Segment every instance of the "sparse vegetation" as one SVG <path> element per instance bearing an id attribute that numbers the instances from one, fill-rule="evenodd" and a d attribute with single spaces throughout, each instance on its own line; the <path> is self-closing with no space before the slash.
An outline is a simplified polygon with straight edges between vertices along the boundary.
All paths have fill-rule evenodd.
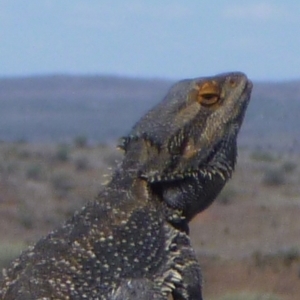
<path id="1" fill-rule="evenodd" d="M 217 198 L 216 201 L 221 204 L 226 205 L 230 204 L 234 199 L 236 197 L 237 193 L 236 189 L 235 189 L 229 182 L 223 189 Z"/>
<path id="2" fill-rule="evenodd" d="M 251 159 L 262 162 L 273 162 L 277 160 L 277 157 L 273 154 L 264 150 L 256 150 L 254 151 L 253 151 L 250 157 L 251 157 Z"/>
<path id="3" fill-rule="evenodd" d="M 295 156 L 284 157 L 273 153 L 275 161 L 267 162 L 251 159 L 249 148 L 240 152 L 237 169 L 231 181 L 227 184 L 217 200 L 221 205 L 213 205 L 192 222 L 191 237 L 203 271 L 205 283 L 205 298 L 210 299 L 247 299 L 277 299 L 276 295 L 266 294 L 274 290 L 276 282 L 280 281 L 287 290 L 294 280 L 298 280 L 300 263 L 299 254 L 300 244 L 295 238 L 299 232 L 299 208 L 298 203 L 300 170 L 297 166 L 299 159 Z M 115 162 L 122 154 L 110 145 L 97 145 L 86 147 L 78 147 L 73 143 L 66 145 L 16 144 L 0 143 L 0 264 L 5 264 L 12 258 L 19 254 L 19 248 L 14 246 L 16 239 L 20 245 L 31 244 L 40 237 L 61 224 L 88 201 L 94 198 L 101 188 L 101 183 L 107 180 L 102 175 L 108 173 L 108 167 L 115 165 Z M 276 188 L 266 188 L 262 185 L 266 170 L 279 170 L 284 178 L 283 184 L 275 185 Z M 219 288 L 228 291 L 238 291 L 247 289 L 247 280 L 251 280 L 253 286 L 260 287 L 252 293 L 234 293 L 218 298 L 213 298 Z M 236 280 L 225 281 L 226 287 L 222 286 L 224 277 L 218 275 L 227 272 L 229 277 L 236 264 L 240 266 L 237 271 L 245 281 Z M 263 279 L 264 286 L 260 285 L 260 278 L 273 275 L 274 279 L 268 279 L 268 286 Z M 2 251 L 1 246 L 12 244 L 12 249 Z M 231 260 L 224 269 L 224 254 Z M 299 292 L 296 297 L 291 299 L 297 299 L 300 289 L 293 285 L 293 293 Z M 286 245 L 285 250 L 278 249 L 278 245 Z M 68 157 L 62 159 L 57 155 L 62 148 L 62 157 Z M 256 254 L 250 255 L 255 249 L 260 249 Z M 208 261 L 206 257 L 219 257 Z M 211 287 L 211 277 L 216 280 Z M 260 290 L 266 293 L 254 293 Z"/>
<path id="4" fill-rule="evenodd" d="M 57 150 L 56 153 L 55 158 L 60 162 L 65 162 L 69 160 L 70 152 L 70 147 L 68 145 L 62 144 L 64 145 L 59 145 Z"/>
<path id="5" fill-rule="evenodd" d="M 30 164 L 27 168 L 26 173 L 26 177 L 31 180 L 39 181 L 45 178 L 44 177 L 42 166 L 39 164 L 33 163 L 35 164 Z"/>
<path id="6" fill-rule="evenodd" d="M 78 136 L 74 139 L 74 143 L 76 147 L 81 148 L 85 148 L 87 146 L 88 142 L 88 138 L 86 136 L 82 135 L 79 136 Z"/>
<path id="7" fill-rule="evenodd" d="M 23 203 L 19 205 L 18 210 L 18 218 L 20 223 L 23 227 L 27 229 L 31 229 L 33 226 L 33 224 L 34 220 L 32 216 L 32 212 L 29 209 L 25 203 Z"/>
<path id="8" fill-rule="evenodd" d="M 51 182 L 54 189 L 58 196 L 63 197 L 65 197 L 68 192 L 75 187 L 74 182 L 71 177 L 68 173 L 63 172 L 59 171 L 61 172 L 54 173 L 51 178 Z"/>
<path id="9" fill-rule="evenodd" d="M 218 263 L 219 267 L 199 259 L 203 272 L 206 292 L 211 286 L 208 275 L 216 281 L 211 289 L 213 293 L 222 290 L 229 290 L 237 292 L 217 298 L 206 296 L 205 299 L 230 300 L 275 300 L 298 299 L 300 294 L 299 281 L 300 276 L 299 247 L 299 221 L 299 156 L 295 159 L 289 156 L 287 162 L 283 162 L 273 150 L 262 148 L 255 150 L 244 149 L 251 152 L 250 159 L 247 164 L 240 158 L 238 162 L 238 169 L 230 185 L 238 196 L 232 205 L 214 205 L 203 213 L 194 222 L 196 252 L 213 253 L 221 257 Z M 37 163 L 36 147 L 29 143 L 13 144 L 1 141 L 0 152 L 0 267 L 5 265 L 23 249 L 28 240 L 32 242 L 42 235 L 56 227 L 79 206 L 78 201 L 93 199 L 101 184 L 99 179 L 109 166 L 115 164 L 116 154 L 112 148 L 105 146 L 95 149 L 94 153 L 88 152 L 73 140 L 73 145 L 64 149 L 52 145 L 50 150 L 44 146 L 38 151 L 38 155 L 45 158 L 45 180 L 41 183 L 27 177 L 26 170 Z M 53 124 L 46 133 L 39 129 L 23 139 L 55 141 L 76 136 L 80 132 L 90 132 L 89 139 L 96 142 L 115 141 L 129 130 L 133 120 L 162 97 L 171 82 L 156 81 L 150 82 L 132 79 L 93 77 L 88 78 L 52 76 L 45 79 L 49 83 L 40 85 L 40 78 L 4 79 L 1 92 L 11 98 L 2 97 L 0 114 L 6 118 L 0 129 L 2 140 L 20 139 L 20 124 L 15 120 L 20 120 L 25 116 L 22 107 L 27 106 L 26 114 L 28 118 L 23 131 L 29 132 L 40 113 L 42 103 L 52 106 L 44 118 L 45 124 Z M 260 84 L 247 115 L 251 130 L 249 135 L 259 132 L 264 139 L 256 139 L 257 144 L 267 145 L 271 144 L 287 149 L 292 145 L 288 142 L 294 140 L 293 149 L 296 153 L 300 150 L 298 132 L 294 129 L 299 127 L 299 103 L 298 82 L 282 84 L 274 93 L 275 84 Z M 260 178 L 264 178 L 266 166 L 283 171 L 284 184 L 275 182 L 276 188 L 262 188 Z M 231 266 L 240 265 L 241 278 L 246 278 L 245 282 L 225 280 L 225 287 L 219 279 L 225 271 L 222 258 L 226 250 L 230 259 L 228 275 L 235 271 Z M 279 265 L 276 272 L 265 272 L 259 268 L 251 269 L 254 263 L 248 260 L 239 262 L 240 255 L 245 256 L 252 249 L 261 249 L 257 256 L 258 264 Z M 67 196 L 62 202 L 53 182 L 53 176 L 62 172 L 71 180 L 73 188 L 67 188 Z M 68 102 L 75 94 L 78 101 L 73 104 L 75 125 L 66 127 L 65 113 L 69 113 L 70 106 Z M 252 291 L 237 293 L 238 290 L 249 289 L 249 282 L 252 287 L 270 292 L 282 287 L 284 297 Z M 112 116 L 111 101 L 114 97 L 114 107 L 122 108 L 122 114 L 117 113 L 119 126 L 110 127 Z M 89 159 L 89 172 L 85 172 L 85 162 L 78 162 L 73 157 L 73 150 Z M 225 197 L 220 194 L 220 203 L 229 204 L 234 195 L 224 189 Z M 50 101 L 31 96 L 37 93 L 49 95 L 49 90 L 54 98 L 63 101 Z M 46 195 L 42 198 L 34 197 L 28 187 L 40 190 Z M 290 93 L 289 105 L 281 105 L 287 91 L 291 91 L 291 84 L 295 93 Z M 85 84 L 95 92 L 87 98 L 85 92 Z M 239 169 L 247 173 L 247 181 L 240 180 Z M 273 258 L 265 258 L 266 248 L 274 251 Z M 52 220 L 40 227 L 42 220 L 37 221 L 38 216 Z M 85 122 L 86 114 L 82 114 L 82 106 L 90 115 L 89 122 Z M 278 246 L 287 245 L 287 250 L 279 254 Z M 19 209 L 19 204 L 27 201 L 33 204 Z M 296 268 L 285 270 L 289 262 Z M 268 208 L 261 213 L 261 204 Z M 285 187 L 290 193 L 280 193 Z M 243 186 L 248 186 L 250 192 L 244 191 Z M 258 112 L 264 118 L 255 118 Z M 276 218 L 276 227 L 270 225 Z M 289 116 L 288 122 L 281 116 Z M 97 106 L 102 98 L 101 109 Z M 248 135 L 240 136 L 247 141 Z M 23 165 L 19 160 L 27 161 Z M 81 168 L 82 172 L 73 172 Z M 31 207 L 35 208 L 36 214 L 32 211 Z M 81 196 L 74 197 L 75 192 Z M 42 217 L 40 212 L 46 212 Z M 272 135 L 276 129 L 276 136 Z"/>
<path id="10" fill-rule="evenodd" d="M 85 156 L 81 156 L 79 157 L 75 160 L 75 162 L 76 170 L 79 171 L 85 171 L 89 169 L 90 167 L 89 161 L 87 157 Z"/>
<path id="11" fill-rule="evenodd" d="M 291 161 L 287 161 L 283 163 L 282 166 L 282 170 L 286 173 L 292 173 L 296 170 L 297 166 L 297 164 L 295 162 Z"/>
<path id="12" fill-rule="evenodd" d="M 0 173 L 2 173 L 2 175 L 7 176 L 13 175 L 17 173 L 19 169 L 19 164 L 17 162 L 13 161 L 6 161 L 2 160 L 4 161 L 0 162 Z"/>
<path id="13" fill-rule="evenodd" d="M 287 267 L 289 267 L 295 262 L 299 262 L 300 260 L 300 252 L 298 248 L 294 247 L 290 247 L 290 248 L 278 250 L 277 252 L 272 253 L 268 253 L 266 254 L 259 251 L 255 251 L 252 256 L 253 259 L 256 266 L 261 268 L 268 267 L 274 267 L 278 268 L 279 265 L 283 265 Z"/>
<path id="14" fill-rule="evenodd" d="M 282 259 L 284 264 L 289 267 L 292 263 L 296 261 L 299 262 L 300 260 L 300 251 L 296 247 L 292 247 L 284 250 L 281 250 L 278 254 Z"/>
<path id="15" fill-rule="evenodd" d="M 217 299 L 218 300 L 282 300 L 283 298 L 273 294 L 261 294 L 250 292 L 244 292 L 240 293 L 236 293 L 228 294 Z"/>
<path id="16" fill-rule="evenodd" d="M 279 186 L 284 184 L 286 180 L 285 178 L 285 174 L 283 172 L 281 168 L 277 168 L 273 167 L 275 168 L 268 168 L 265 172 L 262 181 L 263 184 L 267 186 Z"/>

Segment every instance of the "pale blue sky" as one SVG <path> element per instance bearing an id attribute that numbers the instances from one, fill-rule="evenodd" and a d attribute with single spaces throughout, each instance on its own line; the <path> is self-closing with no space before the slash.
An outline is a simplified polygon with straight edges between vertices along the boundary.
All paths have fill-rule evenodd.
<path id="1" fill-rule="evenodd" d="M 245 71 L 254 80 L 277 80 L 300 79 L 300 1 L 290 0 L 281 1 L 189 0 L 113 0 L 109 1 L 93 0 L 0 0 L 0 76 L 19 76 L 60 73 L 69 74 L 113 74 L 129 76 L 156 77 L 173 79 L 214 74 L 220 72 L 235 70 Z"/>

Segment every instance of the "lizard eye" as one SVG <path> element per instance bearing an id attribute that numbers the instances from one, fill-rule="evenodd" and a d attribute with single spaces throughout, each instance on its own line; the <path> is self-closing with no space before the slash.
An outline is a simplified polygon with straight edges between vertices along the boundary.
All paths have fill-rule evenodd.
<path id="1" fill-rule="evenodd" d="M 203 84 L 203 85 L 199 87 L 198 98 L 198 102 L 201 104 L 205 106 L 210 106 L 217 103 L 220 99 L 220 89 L 217 83 L 213 81 L 211 82 L 207 82 Z"/>

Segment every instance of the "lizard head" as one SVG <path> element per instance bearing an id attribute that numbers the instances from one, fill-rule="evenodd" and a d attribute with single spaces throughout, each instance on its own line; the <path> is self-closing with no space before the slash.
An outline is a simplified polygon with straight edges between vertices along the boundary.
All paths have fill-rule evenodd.
<path id="1" fill-rule="evenodd" d="M 162 197 L 166 203 L 172 207 L 182 209 L 189 220 L 197 213 L 207 207 L 218 194 L 230 176 L 234 168 L 237 152 L 237 146 L 236 141 L 251 94 L 252 84 L 243 73 L 236 72 L 207 77 L 180 81 L 171 88 L 162 102 L 149 111 L 133 128 L 128 137 L 124 138 L 122 147 L 125 151 L 125 156 L 139 157 L 137 166 L 140 177 L 148 181 Z"/>

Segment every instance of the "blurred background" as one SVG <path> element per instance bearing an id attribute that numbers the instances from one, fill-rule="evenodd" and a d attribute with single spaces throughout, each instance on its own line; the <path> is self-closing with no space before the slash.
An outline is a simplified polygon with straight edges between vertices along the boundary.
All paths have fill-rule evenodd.
<path id="1" fill-rule="evenodd" d="M 291 0 L 283 1 L 208 1 L 184 0 L 148 1 L 129 0 L 125 2 L 120 0 L 108 1 L 98 0 L 70 1 L 32 0 L 26 3 L 20 0 L 1 0 L 0 30 L 1 46 L 1 76 L 20 76 L 54 74 L 109 74 L 126 76 L 177 79 L 232 70 L 243 70 L 252 78 L 258 80 L 280 80 L 297 79 L 300 75 L 300 60 L 299 56 L 300 38 L 298 34 L 300 3 Z"/>
<path id="2" fill-rule="evenodd" d="M 25 2 L 20 0 L 0 0 L 0 265 L 4 266 L 25 247 L 56 227 L 97 194 L 121 155 L 115 148 L 118 141 L 145 112 L 161 99 L 176 80 L 205 76 L 231 71 L 244 71 L 254 83 L 253 95 L 239 139 L 239 155 L 237 168 L 233 178 L 212 206 L 193 220 L 191 237 L 203 271 L 205 299 L 219 300 L 232 299 L 256 300 L 261 299 L 298 299 L 300 292 L 300 121 L 299 117 L 300 107 L 300 1 L 208 1 L 184 0 L 148 1 L 129 0 L 99 1 L 94 0 L 78 1 L 33 0 Z"/>

